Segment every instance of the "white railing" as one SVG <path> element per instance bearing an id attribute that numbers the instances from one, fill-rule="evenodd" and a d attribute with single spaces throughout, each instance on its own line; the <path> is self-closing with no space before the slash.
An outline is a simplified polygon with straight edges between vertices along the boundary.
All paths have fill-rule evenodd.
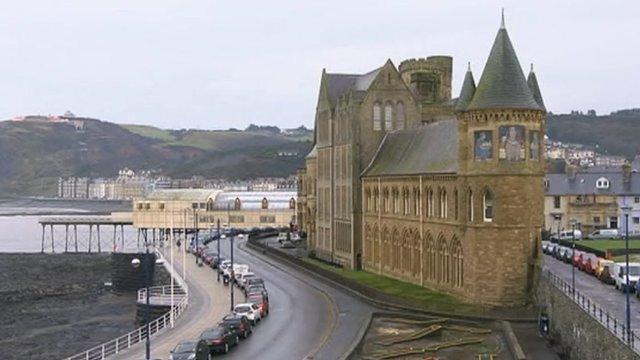
<path id="1" fill-rule="evenodd" d="M 175 320 L 179 318 L 187 307 L 189 298 L 186 283 L 174 269 L 172 264 L 167 261 L 162 262 L 177 283 L 173 287 L 170 285 L 150 287 L 149 290 L 150 299 L 154 299 L 150 304 L 171 305 L 171 294 L 173 290 L 173 300 L 174 304 L 170 311 L 159 317 L 149 323 L 149 332 L 148 336 L 152 336 L 167 328 L 174 326 Z M 129 333 L 65 359 L 66 360 L 103 360 L 112 355 L 115 355 L 137 344 L 145 341 L 147 337 L 147 326 L 144 325 L 134 330 Z M 137 290 L 137 301 L 146 305 L 146 294 L 147 288 Z M 163 255 L 157 250 L 156 255 L 163 260 Z"/>

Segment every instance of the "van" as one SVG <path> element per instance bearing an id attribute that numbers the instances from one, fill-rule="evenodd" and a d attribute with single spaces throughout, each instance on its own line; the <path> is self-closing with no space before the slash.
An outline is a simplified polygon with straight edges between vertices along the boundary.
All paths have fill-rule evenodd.
<path id="1" fill-rule="evenodd" d="M 234 282 L 238 283 L 238 282 L 243 274 L 248 273 L 250 272 L 249 267 L 248 265 L 244 264 L 234 264 L 233 266 Z"/>
<path id="2" fill-rule="evenodd" d="M 594 231 L 586 237 L 588 238 L 586 239 L 616 239 L 620 238 L 620 234 L 618 230 L 619 229 L 599 229 Z"/>
<path id="3" fill-rule="evenodd" d="M 627 278 L 626 273 L 626 263 L 615 263 L 614 267 L 614 271 L 613 275 L 615 283 L 615 287 L 623 292 L 628 290 L 632 292 L 635 288 L 636 284 L 640 278 L 640 263 L 629 263 L 628 273 L 629 285 L 629 289 L 626 289 L 626 282 Z"/>
<path id="4" fill-rule="evenodd" d="M 556 241 L 561 240 L 572 240 L 575 236 L 575 240 L 581 240 L 582 238 L 582 233 L 580 230 L 576 229 L 572 231 L 571 230 L 567 231 L 562 231 L 558 234 L 559 233 L 555 233 L 551 235 L 551 239 Z"/>

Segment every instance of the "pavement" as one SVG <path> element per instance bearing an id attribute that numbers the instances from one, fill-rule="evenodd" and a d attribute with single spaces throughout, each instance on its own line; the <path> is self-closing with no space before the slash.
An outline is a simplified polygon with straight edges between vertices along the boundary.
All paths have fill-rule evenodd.
<path id="1" fill-rule="evenodd" d="M 270 314 L 255 327 L 252 335 L 223 357 L 231 359 L 341 359 L 357 342 L 368 324 L 373 309 L 355 298 L 316 279 L 313 275 L 272 261 L 261 254 L 244 247 L 244 241 L 235 238 L 234 262 L 248 264 L 253 272 L 264 279 L 270 298 Z M 190 303 L 184 314 L 176 322 L 176 326 L 152 338 L 152 358 L 168 359 L 170 350 L 180 341 L 196 339 L 205 328 L 214 326 L 230 309 L 229 288 L 216 281 L 216 273 L 212 268 L 195 266 L 194 256 L 189 255 L 186 262 L 187 282 L 189 286 Z M 114 359 L 144 359 L 144 344 L 139 344 Z M 229 258 L 229 239 L 220 244 L 223 257 Z M 181 256 L 174 255 L 176 268 L 182 270 Z M 244 296 L 239 292 L 235 292 L 236 303 L 244 301 Z"/>
<path id="2" fill-rule="evenodd" d="M 595 277 L 581 271 L 576 268 L 575 273 L 576 284 L 575 285 L 576 291 L 581 293 L 590 298 L 598 304 L 611 315 L 624 324 L 626 317 L 626 295 L 620 291 L 615 289 L 614 285 L 608 285 L 600 281 Z M 547 269 L 559 276 L 568 283 L 571 284 L 572 280 L 572 265 L 560 261 L 549 255 L 544 255 L 544 264 L 543 269 Z M 637 331 L 640 327 L 640 302 L 633 293 L 630 296 L 631 326 L 632 330 Z"/>

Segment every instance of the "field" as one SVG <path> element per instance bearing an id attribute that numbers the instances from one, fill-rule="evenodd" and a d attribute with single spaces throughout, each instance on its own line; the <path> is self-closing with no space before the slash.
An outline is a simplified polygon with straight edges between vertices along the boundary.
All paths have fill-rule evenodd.
<path id="1" fill-rule="evenodd" d="M 597 250 L 606 251 L 606 250 L 623 249 L 625 248 L 625 240 L 583 240 L 581 241 L 576 241 L 576 245 L 577 244 Z M 629 240 L 629 249 L 640 249 L 640 240 L 632 239 L 634 240 Z"/>

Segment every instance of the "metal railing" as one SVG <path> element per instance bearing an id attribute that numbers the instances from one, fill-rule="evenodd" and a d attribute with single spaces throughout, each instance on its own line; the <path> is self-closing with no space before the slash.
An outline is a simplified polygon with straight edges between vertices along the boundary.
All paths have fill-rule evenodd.
<path id="1" fill-rule="evenodd" d="M 544 273 L 552 285 L 561 291 L 583 310 L 596 320 L 619 339 L 633 350 L 636 354 L 640 354 L 640 338 L 633 329 L 628 332 L 625 323 L 619 320 L 608 312 L 600 305 L 588 297 L 576 290 L 567 282 L 557 275 L 546 269 Z"/>
<path id="2" fill-rule="evenodd" d="M 137 344 L 145 341 L 148 336 L 152 336 L 169 327 L 173 327 L 176 319 L 178 319 L 187 307 L 189 298 L 186 283 L 174 269 L 172 264 L 165 260 L 163 263 L 178 284 L 173 286 L 169 285 L 150 287 L 149 290 L 150 299 L 154 299 L 151 305 L 158 305 L 156 301 L 163 302 L 161 305 L 171 305 L 171 296 L 172 290 L 174 295 L 174 306 L 167 312 L 149 323 L 149 334 L 147 334 L 147 324 L 143 325 L 132 331 L 113 340 L 109 341 L 78 354 L 65 358 L 65 360 L 103 360 L 112 355 L 115 355 Z M 137 290 L 137 301 L 140 303 L 146 303 L 146 294 L 147 288 Z M 163 259 L 164 257 L 160 251 L 156 251 L 157 257 Z"/>

